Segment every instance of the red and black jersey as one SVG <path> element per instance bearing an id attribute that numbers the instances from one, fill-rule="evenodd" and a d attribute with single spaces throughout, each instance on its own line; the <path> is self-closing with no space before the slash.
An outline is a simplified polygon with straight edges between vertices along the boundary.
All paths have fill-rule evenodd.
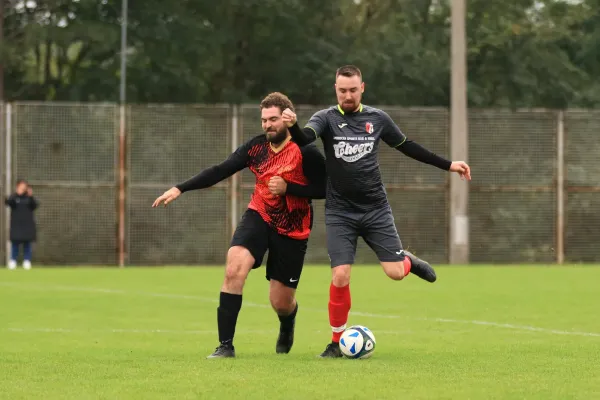
<path id="1" fill-rule="evenodd" d="M 306 239 L 310 234 L 312 215 L 309 199 L 292 195 L 278 196 L 271 194 L 268 188 L 268 183 L 271 177 L 280 176 L 289 184 L 307 185 L 309 182 L 303 172 L 303 153 L 296 143 L 290 141 L 278 152 L 274 151 L 265 137 L 262 136 L 250 142 L 245 150 L 248 155 L 247 165 L 256 177 L 255 188 L 248 207 L 258 212 L 266 223 L 279 233 L 297 239 Z"/>
<path id="2" fill-rule="evenodd" d="M 301 147 L 291 140 L 277 153 L 272 149 L 265 135 L 259 135 L 243 144 L 222 163 L 209 168 L 185 182 L 175 186 L 183 192 L 209 187 L 247 167 L 252 171 L 256 178 L 255 188 L 248 207 L 258 212 L 266 223 L 279 233 L 294 239 L 308 239 L 312 225 L 312 216 L 311 198 L 325 198 L 326 174 L 324 158 L 314 144 Z M 268 182 L 272 176 L 281 176 L 287 183 L 286 196 L 275 196 L 268 190 Z"/>

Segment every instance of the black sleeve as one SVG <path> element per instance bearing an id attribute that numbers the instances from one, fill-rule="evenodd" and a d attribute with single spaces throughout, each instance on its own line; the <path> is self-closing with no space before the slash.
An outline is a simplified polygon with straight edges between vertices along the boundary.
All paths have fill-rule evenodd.
<path id="1" fill-rule="evenodd" d="M 329 130 L 329 126 L 327 118 L 328 109 L 324 109 L 313 114 L 303 129 L 300 128 L 297 123 L 289 129 L 292 138 L 299 146 L 303 146 L 313 142 L 319 137 L 323 137 Z"/>
<path id="2" fill-rule="evenodd" d="M 39 205 L 39 202 L 34 198 L 36 197 L 30 196 L 30 202 L 29 207 L 31 210 L 35 210 Z"/>
<path id="3" fill-rule="evenodd" d="M 408 156 L 418 161 L 435 166 L 443 170 L 449 170 L 451 165 L 451 161 L 439 156 L 423 147 L 417 143 L 410 140 L 405 140 L 403 143 L 396 147 L 399 151 Z"/>
<path id="4" fill-rule="evenodd" d="M 307 127 L 301 129 L 297 123 L 290 127 L 289 131 L 294 142 L 295 142 L 300 146 L 304 146 L 309 144 L 315 141 L 317 137 L 315 132 L 311 128 Z"/>
<path id="5" fill-rule="evenodd" d="M 10 208 L 14 208 L 16 205 L 15 199 L 15 195 L 13 194 L 6 198 L 5 201 L 5 205 L 9 206 Z"/>
<path id="6" fill-rule="evenodd" d="M 417 143 L 407 139 L 400 129 L 387 113 L 380 111 L 385 124 L 385 129 L 382 135 L 382 140 L 388 144 L 391 147 L 395 148 L 407 156 L 424 163 L 432 165 L 444 170 L 449 170 L 450 168 L 451 162 L 431 152 Z"/>
<path id="7" fill-rule="evenodd" d="M 316 199 L 321 199 L 325 198 L 326 190 L 326 172 L 325 159 L 315 145 L 308 145 L 301 148 L 303 159 L 303 170 L 304 174 L 309 181 L 309 185 L 303 185 L 291 183 L 287 183 L 287 189 L 286 194 L 301 197 Z"/>
<path id="8" fill-rule="evenodd" d="M 247 166 L 248 158 L 248 151 L 253 138 L 250 142 L 248 142 L 241 146 L 224 161 L 222 163 L 210 167 L 182 183 L 175 185 L 182 193 L 193 190 L 202 189 L 210 187 L 233 175 Z"/>

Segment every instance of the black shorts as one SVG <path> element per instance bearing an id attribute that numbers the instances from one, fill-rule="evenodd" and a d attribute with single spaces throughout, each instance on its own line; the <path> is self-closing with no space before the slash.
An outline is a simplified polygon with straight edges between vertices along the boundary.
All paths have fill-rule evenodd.
<path id="1" fill-rule="evenodd" d="M 231 241 L 231 246 L 242 246 L 249 250 L 255 260 L 254 269 L 261 266 L 265 253 L 269 251 L 266 267 L 266 280 L 274 279 L 291 288 L 297 288 L 300 279 L 308 243 L 308 239 L 295 239 L 279 234 L 268 225 L 256 211 L 247 209 L 238 225 Z"/>
<path id="2" fill-rule="evenodd" d="M 393 262 L 402 261 L 405 256 L 401 254 L 402 244 L 394 223 L 394 218 L 390 206 L 388 205 L 365 213 L 350 212 L 326 209 L 325 214 L 327 241 L 328 252 L 332 267 L 354 263 L 358 237 L 362 237 L 369 246 L 376 254 L 380 262 Z"/>

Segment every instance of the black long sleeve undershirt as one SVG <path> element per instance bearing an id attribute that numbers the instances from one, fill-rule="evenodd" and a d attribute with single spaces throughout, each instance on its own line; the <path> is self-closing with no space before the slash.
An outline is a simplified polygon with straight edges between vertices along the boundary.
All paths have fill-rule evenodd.
<path id="1" fill-rule="evenodd" d="M 447 171 L 450 169 L 451 161 L 437 155 L 417 143 L 407 139 L 404 143 L 403 143 L 395 148 L 407 156 L 416 160 L 439 168 Z M 300 145 L 304 145 L 312 142 L 317 139 L 315 132 L 310 128 L 306 127 L 301 129 L 296 122 L 289 130 L 294 141 L 295 141 Z"/>
<path id="2" fill-rule="evenodd" d="M 244 158 L 240 153 L 236 152 L 231 154 L 229 158 L 217 165 L 212 166 L 206 169 L 182 183 L 175 186 L 183 193 L 188 191 L 207 188 L 212 186 L 231 176 L 246 167 L 246 163 Z"/>
<path id="3" fill-rule="evenodd" d="M 313 145 L 308 145 L 300 148 L 303 156 L 302 162 L 303 172 L 309 182 L 309 185 L 304 185 L 292 183 L 287 184 L 286 194 L 313 199 L 323 199 L 326 195 L 326 172 L 325 159 L 318 149 Z"/>
<path id="4" fill-rule="evenodd" d="M 422 146 L 417 143 L 407 139 L 404 143 L 403 143 L 395 148 L 405 155 L 416 160 L 439 168 L 447 171 L 449 170 L 452 162 L 428 150 Z"/>
<path id="5" fill-rule="evenodd" d="M 321 199 L 325 198 L 326 188 L 326 174 L 325 161 L 323 156 L 315 146 L 306 146 L 301 149 L 303 156 L 303 169 L 304 173 L 310 184 L 305 185 L 290 183 L 287 184 L 286 194 L 308 198 Z M 243 146 L 235 152 L 230 155 L 228 159 L 217 165 L 212 166 L 187 180 L 175 186 L 183 193 L 188 191 L 208 188 L 230 177 L 247 166 L 248 156 L 247 149 Z"/>
<path id="6" fill-rule="evenodd" d="M 302 130 L 296 122 L 289 130 L 293 140 L 300 146 L 306 145 L 315 141 L 317 137 L 315 132 L 311 128 L 305 127 Z"/>
<path id="7" fill-rule="evenodd" d="M 305 185 L 298 184 L 292 183 L 287 183 L 286 195 L 290 195 L 298 197 L 308 198 L 313 199 L 321 199 L 325 198 L 325 191 L 313 184 Z"/>

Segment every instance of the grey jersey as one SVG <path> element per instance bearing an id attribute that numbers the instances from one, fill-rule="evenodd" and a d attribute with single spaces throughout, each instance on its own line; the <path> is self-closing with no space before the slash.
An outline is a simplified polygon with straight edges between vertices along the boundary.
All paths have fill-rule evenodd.
<path id="1" fill-rule="evenodd" d="M 387 113 L 377 108 L 361 105 L 358 111 L 346 114 L 338 105 L 319 111 L 311 117 L 306 126 L 314 131 L 315 135 L 323 140 L 328 175 L 326 205 L 327 209 L 344 210 L 354 210 L 366 212 L 387 203 L 386 191 L 382 182 L 377 155 L 380 139 L 391 147 L 398 147 L 407 139 Z"/>

